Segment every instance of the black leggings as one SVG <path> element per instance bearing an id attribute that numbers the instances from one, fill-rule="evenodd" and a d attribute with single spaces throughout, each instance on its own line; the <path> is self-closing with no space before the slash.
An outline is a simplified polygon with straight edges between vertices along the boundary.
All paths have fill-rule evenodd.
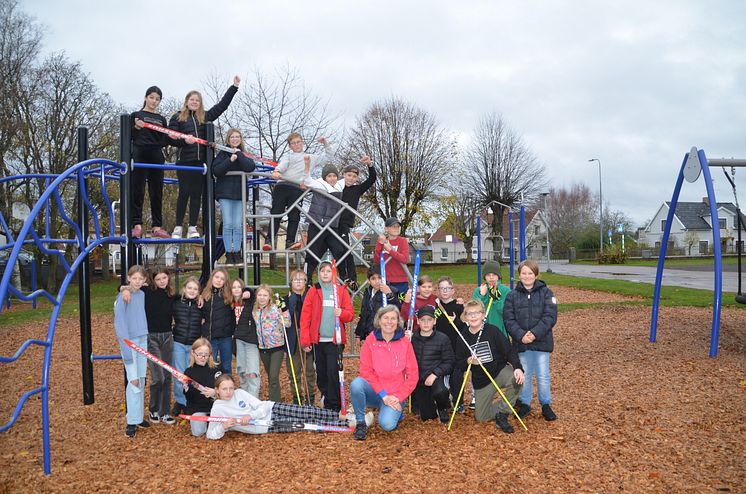
<path id="1" fill-rule="evenodd" d="M 132 208 L 132 226 L 144 223 L 142 216 L 145 193 L 145 185 L 147 181 L 151 210 L 151 219 L 153 227 L 161 227 L 163 224 L 162 211 L 162 204 L 164 177 L 164 170 L 152 169 L 135 168 L 132 173 L 132 197 L 133 201 Z M 165 160 L 163 155 L 162 148 L 142 148 L 134 150 L 134 161 L 138 163 L 163 164 Z"/>
<path id="2" fill-rule="evenodd" d="M 177 163 L 177 165 L 199 167 L 199 171 L 191 171 L 177 170 L 177 176 L 179 184 L 176 208 L 176 226 L 182 226 L 187 206 L 187 202 L 189 202 L 189 226 L 197 226 L 202 200 L 203 192 L 204 176 L 201 172 L 202 166 L 201 162 L 194 161 L 194 162 Z"/>
<path id="3" fill-rule="evenodd" d="M 280 182 L 275 185 L 272 194 L 272 201 L 271 214 L 279 214 L 283 213 L 302 195 L 303 191 L 297 185 Z M 288 222 L 287 225 L 286 248 L 291 246 L 295 241 L 298 228 L 300 221 L 300 212 L 302 201 L 295 206 L 287 211 Z M 272 235 L 276 239 L 281 221 L 282 217 L 279 216 L 273 219 L 273 231 L 267 235 L 268 239 Z"/>
<path id="4" fill-rule="evenodd" d="M 438 377 L 430 387 L 423 384 L 418 384 L 414 391 L 413 395 L 414 401 L 418 404 L 420 416 L 422 420 L 428 420 L 438 418 L 437 409 L 447 409 L 450 407 L 449 390 L 445 385 L 443 377 Z"/>
<path id="5" fill-rule="evenodd" d="M 344 245 L 335 237 L 330 229 L 324 230 L 323 233 L 319 233 L 319 228 L 312 224 L 308 226 L 308 250 L 321 259 L 328 248 L 335 260 L 339 259 L 346 251 Z M 306 272 L 309 283 L 319 263 L 311 254 L 306 256 Z M 345 262 L 338 266 L 338 276 L 340 280 L 346 280 L 348 275 Z"/>

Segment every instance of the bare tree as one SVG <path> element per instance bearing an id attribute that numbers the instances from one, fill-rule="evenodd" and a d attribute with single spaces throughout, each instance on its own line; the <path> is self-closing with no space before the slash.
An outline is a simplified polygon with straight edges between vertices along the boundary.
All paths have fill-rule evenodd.
<path id="1" fill-rule="evenodd" d="M 423 213 L 430 208 L 445 184 L 445 177 L 452 165 L 454 153 L 447 134 L 432 115 L 402 99 L 392 98 L 381 102 L 376 102 L 357 120 L 355 125 L 349 132 L 342 161 L 357 160 L 359 156 L 365 154 L 372 157 L 378 172 L 377 182 L 365 196 L 367 204 L 381 219 L 397 215 L 402 225 L 402 235 L 413 223 L 416 216 L 420 222 Z"/>
<path id="2" fill-rule="evenodd" d="M 570 247 L 576 246 L 578 240 L 589 232 L 597 231 L 597 201 L 587 184 L 575 183 L 568 188 L 551 188 L 547 200 L 548 220 L 552 250 L 556 253 L 562 255 L 568 255 Z"/>
<path id="3" fill-rule="evenodd" d="M 474 132 L 474 138 L 465 155 L 469 172 L 471 187 L 478 196 L 483 206 L 489 206 L 494 212 L 492 226 L 493 232 L 502 232 L 504 204 L 510 206 L 531 203 L 547 186 L 544 167 L 538 160 L 516 132 L 512 130 L 499 114 L 491 113 L 483 116 Z M 498 251 L 498 244 L 496 236 L 493 240 L 493 250 Z"/>
<path id="4" fill-rule="evenodd" d="M 474 239 L 477 235 L 477 218 L 483 209 L 479 200 L 467 186 L 459 186 L 454 194 L 440 198 L 442 214 L 445 218 L 444 223 L 450 230 L 455 232 L 458 237 L 463 242 L 467 257 L 467 262 L 472 262 L 472 251 Z"/>
<path id="5" fill-rule="evenodd" d="M 218 130 L 223 133 L 228 127 L 241 128 L 249 151 L 277 162 L 287 150 L 287 138 L 290 133 L 297 132 L 303 136 L 308 150 L 313 151 L 318 147 L 317 139 L 323 136 L 334 142 L 336 132 L 334 126 L 337 116 L 330 114 L 327 102 L 309 90 L 296 70 L 287 65 L 276 68 L 273 75 L 268 76 L 258 68 L 243 83 L 235 100 L 218 123 Z M 209 96 L 216 101 L 222 96 L 225 90 L 224 77 L 214 72 L 206 78 L 205 84 Z"/>
<path id="6" fill-rule="evenodd" d="M 12 176 L 10 152 L 23 125 L 18 110 L 18 102 L 23 81 L 27 80 L 29 71 L 33 69 L 33 63 L 38 55 L 42 37 L 41 27 L 30 17 L 19 10 L 17 0 L 0 0 L 0 93 L 4 99 L 0 108 L 0 177 Z M 6 220 L 10 221 L 14 191 L 18 189 L 19 183 L 7 182 L 0 186 L 0 208 L 6 216 Z"/>
<path id="7" fill-rule="evenodd" d="M 15 173 L 36 173 L 59 174 L 77 162 L 76 129 L 82 125 L 88 126 L 90 156 L 117 158 L 118 143 L 117 108 L 108 94 L 100 92 L 88 75 L 83 72 L 79 63 L 68 60 L 64 54 L 52 54 L 38 66 L 34 68 L 23 82 L 18 108 L 22 123 L 22 130 L 11 152 L 13 157 L 11 170 Z M 60 217 L 58 203 L 52 201 L 49 219 L 51 235 L 58 238 L 69 238 L 70 234 L 68 227 Z M 24 199 L 31 208 L 46 186 L 44 179 L 24 181 Z M 60 188 L 62 207 L 71 215 L 76 181 L 67 181 Z M 51 272 L 55 272 L 56 257 L 52 256 Z M 101 196 L 99 191 L 91 195 L 92 201 Z"/>

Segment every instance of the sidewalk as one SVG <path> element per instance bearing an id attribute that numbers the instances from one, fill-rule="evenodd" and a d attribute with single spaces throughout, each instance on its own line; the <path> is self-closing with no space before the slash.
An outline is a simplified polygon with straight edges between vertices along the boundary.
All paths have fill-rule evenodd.
<path id="1" fill-rule="evenodd" d="M 567 261 L 557 260 L 550 263 L 552 272 L 565 275 L 603 279 L 611 279 L 624 280 L 641 283 L 655 284 L 656 268 L 643 266 L 571 264 Z M 664 268 L 662 281 L 663 285 L 712 290 L 714 289 L 714 276 L 712 272 Z M 738 271 L 725 271 L 723 275 L 723 291 L 736 293 L 738 286 Z M 546 262 L 540 262 L 540 269 L 545 270 Z"/>

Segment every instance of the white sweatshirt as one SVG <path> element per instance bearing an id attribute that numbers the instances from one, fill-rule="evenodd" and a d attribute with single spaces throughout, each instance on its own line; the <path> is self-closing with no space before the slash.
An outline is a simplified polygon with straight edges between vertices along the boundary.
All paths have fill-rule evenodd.
<path id="1" fill-rule="evenodd" d="M 311 158 L 311 169 L 322 167 L 332 159 L 334 154 L 332 148 L 328 142 L 321 153 L 312 154 L 303 152 L 297 153 L 290 150 L 281 158 L 275 170 L 281 174 L 280 181 L 285 180 L 301 183 L 305 176 L 305 168 L 304 157 L 307 153 Z"/>
<path id="2" fill-rule="evenodd" d="M 234 391 L 233 397 L 229 400 L 216 400 L 213 405 L 210 414 L 216 417 L 230 417 L 237 418 L 249 416 L 253 419 L 259 420 L 272 421 L 272 408 L 275 402 L 269 401 L 262 401 L 242 389 L 239 388 Z M 226 431 L 222 423 L 210 421 L 206 435 L 208 439 L 216 440 L 222 438 Z M 242 432 L 252 434 L 263 434 L 268 432 L 268 426 L 262 426 L 250 425 L 242 426 L 236 425 L 228 430 Z"/>

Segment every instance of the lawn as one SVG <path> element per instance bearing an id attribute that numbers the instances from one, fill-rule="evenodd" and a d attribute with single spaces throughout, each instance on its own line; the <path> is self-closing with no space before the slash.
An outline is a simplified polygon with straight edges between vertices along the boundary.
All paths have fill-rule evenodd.
<path id="1" fill-rule="evenodd" d="M 541 277 L 551 287 L 557 285 L 641 298 L 635 301 L 615 302 L 611 304 L 652 306 L 653 285 L 620 280 L 606 280 L 542 273 Z M 713 291 L 678 287 L 663 286 L 661 293 L 661 306 L 710 307 L 713 302 Z M 3 310 L 0 320 L 0 328 L 14 326 L 24 323 L 48 320 L 51 310 L 51 305 L 43 299 L 36 310 L 32 309 L 30 304 L 20 303 L 14 300 L 10 311 Z M 421 270 L 421 274 L 427 274 L 435 281 L 442 276 L 451 276 L 455 284 L 476 286 L 476 265 L 424 265 Z M 110 313 L 119 283 L 119 277 L 108 281 L 96 281 L 91 284 L 91 307 L 93 315 Z M 78 314 L 78 285 L 71 285 L 63 303 L 62 317 Z M 262 272 L 262 282 L 277 285 L 284 284 L 284 272 L 265 269 Z M 746 309 L 745 305 L 735 303 L 733 293 L 724 293 L 722 303 L 724 307 L 734 307 Z M 573 303 L 562 307 L 563 311 L 597 306 L 598 304 Z M 360 270 L 357 277 L 361 282 L 366 275 Z M 229 271 L 232 277 L 237 277 L 237 269 Z M 249 281 L 253 281 L 253 272 L 249 270 Z M 181 283 L 187 275 L 182 273 L 180 279 Z"/>

